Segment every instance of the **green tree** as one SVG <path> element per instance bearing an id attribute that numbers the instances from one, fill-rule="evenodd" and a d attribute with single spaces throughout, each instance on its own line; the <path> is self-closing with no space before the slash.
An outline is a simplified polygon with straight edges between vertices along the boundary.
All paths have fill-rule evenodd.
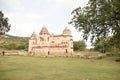
<path id="1" fill-rule="evenodd" d="M 3 16 L 5 15 L 1 12 L 3 11 L 0 11 L 0 34 L 4 34 L 10 30 L 10 26 L 11 26 L 8 22 L 8 18 Z"/>
<path id="2" fill-rule="evenodd" d="M 98 40 L 99 38 L 109 36 L 111 34 L 112 34 L 112 38 L 111 39 L 113 38 L 113 40 L 116 39 L 113 43 L 114 44 L 118 47 L 120 48 L 120 36 L 119 38 L 120 34 L 120 0 L 89 0 L 88 5 L 82 9 L 80 8 L 82 7 L 79 7 L 74 10 L 73 9 L 72 15 L 73 13 L 73 17 L 69 23 L 74 25 L 75 28 L 79 31 L 83 31 L 83 38 L 87 40 L 89 36 L 90 38 L 91 36 L 91 41 L 93 42 L 94 40 Z"/>
<path id="3" fill-rule="evenodd" d="M 0 43 L 0 48 L 6 49 L 9 50 L 27 50 L 28 48 L 28 43 L 24 42 L 26 43 L 18 43 L 12 42 L 9 42 L 5 43 Z"/>
<path id="4" fill-rule="evenodd" d="M 99 51 L 103 53 L 105 53 L 107 50 L 107 53 L 110 47 L 111 49 L 110 45 L 111 47 L 110 38 L 112 37 L 108 37 L 106 38 L 103 37 L 101 38 L 98 40 L 97 40 L 93 43 L 94 45 L 94 50 Z"/>
<path id="5" fill-rule="evenodd" d="M 75 51 L 82 51 L 86 49 L 86 45 L 84 41 L 83 40 L 81 41 L 75 41 L 73 42 L 74 50 Z"/>
<path id="6" fill-rule="evenodd" d="M 113 37 L 107 37 L 105 38 L 100 38 L 100 39 L 95 41 L 94 44 L 94 50 L 102 52 L 102 53 L 109 52 L 113 54 L 114 52 L 114 54 L 119 53 L 120 49 L 119 51 L 119 48 L 112 44 L 114 43 L 111 42 L 111 38 Z"/>

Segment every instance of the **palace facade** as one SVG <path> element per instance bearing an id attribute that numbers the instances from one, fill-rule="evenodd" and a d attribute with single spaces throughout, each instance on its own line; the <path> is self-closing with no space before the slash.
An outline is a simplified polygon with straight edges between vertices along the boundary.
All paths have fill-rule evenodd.
<path id="1" fill-rule="evenodd" d="M 55 55 L 56 56 L 65 56 L 63 55 L 67 56 L 71 56 L 73 52 L 73 41 L 72 37 L 71 32 L 67 27 L 63 30 L 62 34 L 58 35 L 50 34 L 45 26 L 43 27 L 42 28 L 38 36 L 34 31 L 32 34 L 29 40 L 29 52 L 34 55 L 39 56 Z"/>

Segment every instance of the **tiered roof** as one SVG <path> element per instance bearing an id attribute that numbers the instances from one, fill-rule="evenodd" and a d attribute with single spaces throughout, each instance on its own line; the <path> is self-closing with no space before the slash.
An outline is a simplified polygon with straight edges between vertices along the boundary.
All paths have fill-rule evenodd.
<path id="1" fill-rule="evenodd" d="M 46 34 L 49 35 L 49 33 L 46 27 L 44 26 L 43 26 L 40 33 L 38 34 L 42 35 Z"/>

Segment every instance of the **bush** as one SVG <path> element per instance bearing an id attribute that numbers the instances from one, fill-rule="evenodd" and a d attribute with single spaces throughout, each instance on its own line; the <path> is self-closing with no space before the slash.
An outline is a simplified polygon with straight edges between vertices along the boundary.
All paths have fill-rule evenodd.
<path id="1" fill-rule="evenodd" d="M 12 42 L 10 43 L 2 43 L 0 44 L 0 48 L 6 49 L 9 50 L 27 50 L 28 47 L 28 43 L 24 44 L 26 43 L 18 43 L 20 44 Z"/>
<path id="2" fill-rule="evenodd" d="M 110 52 L 105 55 L 107 56 L 116 56 L 120 57 L 120 53 L 119 52 L 113 53 L 115 52 Z"/>
<path id="3" fill-rule="evenodd" d="M 120 62 L 120 58 L 118 58 L 114 61 L 119 62 Z"/>
<path id="4" fill-rule="evenodd" d="M 86 49 L 86 45 L 84 41 L 75 41 L 73 42 L 74 50 L 75 51 L 82 51 Z"/>
<path id="5" fill-rule="evenodd" d="M 98 55 L 96 59 L 102 59 L 106 57 L 106 55 Z"/>

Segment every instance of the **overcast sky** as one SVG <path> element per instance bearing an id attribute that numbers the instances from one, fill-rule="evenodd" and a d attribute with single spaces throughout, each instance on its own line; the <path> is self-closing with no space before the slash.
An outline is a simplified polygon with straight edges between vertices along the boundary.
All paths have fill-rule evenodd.
<path id="1" fill-rule="evenodd" d="M 5 16 L 9 18 L 9 22 L 11 25 L 11 30 L 7 33 L 16 36 L 25 36 L 30 37 L 34 30 L 38 35 L 42 27 L 43 26 L 45 25 L 50 33 L 59 34 L 61 34 L 63 30 L 66 26 L 70 29 L 73 36 L 73 40 L 75 41 L 82 40 L 82 34 L 81 32 L 77 32 L 73 26 L 67 23 L 71 20 L 72 17 L 71 12 L 76 8 L 80 6 L 83 7 L 87 4 L 88 0 L 0 0 L 0 10 L 2 10 L 5 15 Z M 88 48 L 91 48 L 89 40 L 87 43 Z"/>

